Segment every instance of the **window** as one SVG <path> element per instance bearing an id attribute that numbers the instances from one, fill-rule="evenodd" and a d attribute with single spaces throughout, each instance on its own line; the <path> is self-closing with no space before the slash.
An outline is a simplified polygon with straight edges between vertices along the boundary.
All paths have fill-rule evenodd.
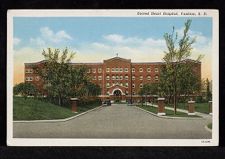
<path id="1" fill-rule="evenodd" d="M 128 72 L 128 68 L 125 68 L 124 71 L 127 72 Z"/>
<path id="2" fill-rule="evenodd" d="M 135 92 L 133 90 L 132 94 L 135 95 Z"/>
<path id="3" fill-rule="evenodd" d="M 106 68 L 106 72 L 110 72 L 110 68 Z"/>
<path id="4" fill-rule="evenodd" d="M 106 83 L 106 87 L 109 88 L 110 87 L 110 83 Z"/>
<path id="5" fill-rule="evenodd" d="M 132 84 L 132 88 L 135 88 L 135 84 Z"/>
<path id="6" fill-rule="evenodd" d="M 120 72 L 123 72 L 123 68 L 120 68 Z"/>
<path id="7" fill-rule="evenodd" d="M 128 80 L 128 76 L 126 74 L 125 79 L 126 80 Z"/>
<path id="8" fill-rule="evenodd" d="M 98 73 L 101 73 L 102 71 L 102 69 L 100 68 L 98 68 Z"/>
<path id="9" fill-rule="evenodd" d="M 96 73 L 96 69 L 95 68 L 91 70 L 93 71 L 91 72 Z"/>
<path id="10" fill-rule="evenodd" d="M 120 86 L 123 86 L 123 83 L 120 83 Z"/>
<path id="11" fill-rule="evenodd" d="M 143 84 L 141 82 L 140 87 L 141 88 L 143 88 Z"/>
<path id="12" fill-rule="evenodd" d="M 123 80 L 123 76 L 120 76 L 120 80 Z"/>
<path id="13" fill-rule="evenodd" d="M 110 80 L 110 76 L 106 76 L 106 80 Z"/>
<path id="14" fill-rule="evenodd" d="M 102 76 L 98 76 L 98 80 L 102 80 Z"/>
<path id="15" fill-rule="evenodd" d="M 143 80 L 143 76 L 140 76 L 140 80 Z"/>
<path id="16" fill-rule="evenodd" d="M 147 80 L 151 80 L 151 76 L 149 74 L 147 77 Z"/>
<path id="17" fill-rule="evenodd" d="M 96 76 L 93 76 L 93 80 L 96 80 Z"/>
<path id="18" fill-rule="evenodd" d="M 87 73 L 90 73 L 91 71 L 91 69 L 88 69 Z"/>
<path id="19" fill-rule="evenodd" d="M 116 76 L 116 80 L 119 80 L 119 76 Z"/>
<path id="20" fill-rule="evenodd" d="M 115 80 L 115 76 L 112 76 L 112 80 Z"/>
<path id="21" fill-rule="evenodd" d="M 125 83 L 125 86 L 128 87 L 128 83 Z"/>
<path id="22" fill-rule="evenodd" d="M 135 72 L 135 68 L 132 68 L 132 72 Z"/>
<path id="23" fill-rule="evenodd" d="M 151 72 L 151 68 L 149 68 L 151 67 L 147 68 L 147 72 Z"/>
<path id="24" fill-rule="evenodd" d="M 116 72 L 119 72 L 119 68 L 116 68 Z"/>
<path id="25" fill-rule="evenodd" d="M 25 73 L 33 73 L 33 69 L 26 69 Z"/>
<path id="26" fill-rule="evenodd" d="M 155 81 L 158 81 L 158 76 L 156 74 L 155 79 Z"/>
<path id="27" fill-rule="evenodd" d="M 113 68 L 112 67 L 111 72 L 115 72 L 115 68 Z"/>
<path id="28" fill-rule="evenodd" d="M 155 68 L 155 72 L 158 72 L 158 68 L 156 66 Z"/>
<path id="29" fill-rule="evenodd" d="M 26 81 L 33 81 L 33 77 L 26 77 Z"/>
<path id="30" fill-rule="evenodd" d="M 139 68 L 139 72 L 143 72 L 143 68 Z"/>
<path id="31" fill-rule="evenodd" d="M 135 80 L 135 76 L 132 76 L 132 80 Z"/>

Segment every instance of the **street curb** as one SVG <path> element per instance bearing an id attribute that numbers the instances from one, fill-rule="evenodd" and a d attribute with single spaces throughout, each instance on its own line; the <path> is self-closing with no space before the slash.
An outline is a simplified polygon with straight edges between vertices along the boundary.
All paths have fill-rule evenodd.
<path id="1" fill-rule="evenodd" d="M 205 125 L 205 129 L 210 132 L 212 133 L 212 129 L 210 129 L 209 130 L 208 125 L 209 124 Z"/>
<path id="2" fill-rule="evenodd" d="M 52 122 L 64 122 L 75 118 L 90 112 L 98 109 L 102 108 L 102 104 L 101 106 L 99 106 L 95 108 L 91 109 L 87 111 L 76 115 L 68 118 L 62 119 L 48 120 L 27 120 L 13 121 L 13 123 L 37 123 Z"/>
<path id="3" fill-rule="evenodd" d="M 139 107 L 135 106 L 137 108 L 148 113 L 160 118 L 171 119 L 177 119 L 192 120 L 196 120 L 197 119 L 198 120 L 202 120 L 204 118 L 200 117 L 175 117 L 163 116 L 159 116 L 156 114 L 146 110 Z"/>
<path id="4" fill-rule="evenodd" d="M 207 118 L 207 116 L 210 117 L 210 115 L 208 114 L 203 113 L 199 112 L 195 112 L 196 114 L 197 115 L 203 118 Z M 188 113 L 188 111 L 184 109 L 177 108 L 177 111 L 185 113 Z M 165 109 L 170 110 L 172 110 L 171 107 L 165 106 Z M 150 106 L 157 107 L 157 105 L 148 105 Z"/>

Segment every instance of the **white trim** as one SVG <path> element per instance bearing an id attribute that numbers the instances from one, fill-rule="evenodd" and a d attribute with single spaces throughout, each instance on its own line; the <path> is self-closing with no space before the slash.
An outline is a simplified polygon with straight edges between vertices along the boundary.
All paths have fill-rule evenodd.
<path id="1" fill-rule="evenodd" d="M 70 100 L 80 100 L 77 98 L 70 98 Z"/>
<path id="2" fill-rule="evenodd" d="M 125 95 L 123 92 L 120 88 L 115 88 L 111 91 L 113 92 L 109 95 L 114 95 L 114 92 L 117 90 L 121 91 L 121 95 Z"/>
<path id="3" fill-rule="evenodd" d="M 159 116 L 163 116 L 167 114 L 164 112 L 158 112 L 157 115 Z"/>
<path id="4" fill-rule="evenodd" d="M 195 101 L 188 101 L 188 104 L 195 103 Z"/>
<path id="5" fill-rule="evenodd" d="M 188 113 L 188 115 L 196 115 L 195 111 L 194 113 Z"/>

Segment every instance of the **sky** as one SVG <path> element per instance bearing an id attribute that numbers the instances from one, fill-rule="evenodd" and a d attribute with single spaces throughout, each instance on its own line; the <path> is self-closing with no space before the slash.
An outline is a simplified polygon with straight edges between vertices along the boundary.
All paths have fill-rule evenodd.
<path id="1" fill-rule="evenodd" d="M 76 53 L 73 62 L 101 62 L 105 59 L 115 57 L 117 53 L 119 57 L 130 59 L 134 62 L 161 62 L 164 55 L 164 51 L 167 51 L 166 44 L 163 35 L 166 33 L 171 33 L 173 26 L 178 34 L 178 38 L 182 36 L 184 24 L 188 17 L 107 17 L 13 17 L 13 39 L 14 61 L 14 84 L 16 84 L 24 81 L 24 63 L 31 62 L 37 62 L 43 59 L 42 50 L 48 48 L 56 48 L 63 49 L 67 47 L 71 51 Z M 207 17 L 191 17 L 192 22 L 189 34 L 192 38 L 195 37 L 196 41 L 193 45 L 192 58 L 195 59 L 199 54 L 204 55 L 202 62 L 202 78 L 207 78 L 211 79 L 211 62 L 212 19 Z"/>

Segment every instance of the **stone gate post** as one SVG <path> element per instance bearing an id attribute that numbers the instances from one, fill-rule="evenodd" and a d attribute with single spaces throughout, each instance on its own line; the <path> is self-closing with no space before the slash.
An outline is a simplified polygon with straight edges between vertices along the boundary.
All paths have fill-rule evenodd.
<path id="1" fill-rule="evenodd" d="M 160 98 L 156 99 L 158 100 L 158 111 L 157 115 L 162 116 L 162 115 L 166 115 L 165 110 L 165 105 L 164 101 L 165 103 L 165 98 Z"/>
<path id="2" fill-rule="evenodd" d="M 79 98 L 71 98 L 70 100 L 71 102 L 72 112 L 77 113 L 78 99 Z"/>

